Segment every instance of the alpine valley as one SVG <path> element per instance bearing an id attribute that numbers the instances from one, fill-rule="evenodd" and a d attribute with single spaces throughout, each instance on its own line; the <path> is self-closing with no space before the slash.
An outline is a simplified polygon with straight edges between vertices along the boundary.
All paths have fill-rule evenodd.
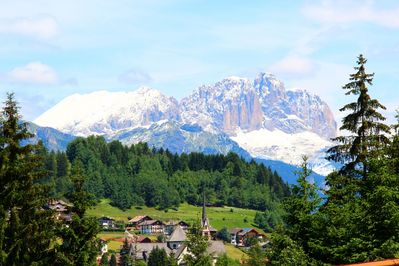
<path id="1" fill-rule="evenodd" d="M 336 137 L 337 126 L 330 108 L 318 96 L 301 89 L 287 90 L 282 82 L 271 74 L 260 73 L 253 79 L 234 77 L 226 78 L 212 85 L 202 85 L 190 95 L 179 101 L 151 88 L 143 87 L 131 92 L 117 92 L 99 91 L 87 94 L 74 94 L 64 99 L 37 118 L 30 129 L 40 132 L 38 136 L 49 149 L 65 149 L 67 142 L 78 136 L 102 135 L 108 140 L 118 140 L 127 145 L 140 142 L 148 142 L 150 146 L 167 149 L 176 153 L 189 152 L 222 153 L 235 152 L 247 159 L 253 158 L 264 163 L 280 173 L 290 183 L 294 180 L 293 171 L 300 162 L 303 155 L 308 155 L 310 165 L 315 172 L 321 175 L 326 175 L 336 167 L 324 159 L 326 149 L 332 145 L 329 138 Z"/>

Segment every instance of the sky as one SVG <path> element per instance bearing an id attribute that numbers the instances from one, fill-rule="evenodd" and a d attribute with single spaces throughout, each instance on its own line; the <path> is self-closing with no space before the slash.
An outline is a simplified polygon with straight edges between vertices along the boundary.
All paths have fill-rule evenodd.
<path id="1" fill-rule="evenodd" d="M 374 84 L 369 89 L 371 96 L 378 99 L 388 110 L 384 113 L 392 123 L 395 112 L 399 107 L 399 1 L 372 1 L 348 0 L 336 1 L 222 0 L 218 1 L 176 0 L 148 0 L 144 1 L 126 0 L 111 1 L 93 0 L 78 1 L 26 0 L 0 1 L 0 98 L 4 99 L 6 92 L 15 92 L 24 119 L 32 120 L 68 95 L 102 90 L 117 91 L 130 91 L 142 86 L 149 86 L 178 99 L 187 96 L 200 85 L 214 83 L 228 76 L 255 77 L 258 72 L 270 72 L 282 80 L 287 88 L 303 88 L 318 95 L 329 104 L 338 122 L 342 117 L 338 109 L 354 99 L 344 95 L 343 85 L 348 82 L 349 74 L 353 73 L 357 57 L 361 52 L 368 60 L 366 68 L 369 73 L 375 72 Z"/>

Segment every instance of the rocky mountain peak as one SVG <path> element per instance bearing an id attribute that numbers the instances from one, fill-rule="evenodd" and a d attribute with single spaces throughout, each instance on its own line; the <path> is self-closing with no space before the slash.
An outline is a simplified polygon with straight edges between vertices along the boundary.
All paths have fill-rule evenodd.
<path id="1" fill-rule="evenodd" d="M 312 131 L 327 139 L 335 136 L 336 125 L 329 107 L 318 97 L 303 90 L 294 92 L 285 90 L 284 83 L 271 74 L 265 73 L 259 73 L 253 81 L 247 78 L 231 77 L 222 80 L 212 85 L 203 85 L 191 95 L 183 99 L 180 104 L 181 115 L 184 122 L 195 123 L 214 131 L 221 131 L 233 136 L 240 130 L 249 131 L 265 128 L 270 130 L 277 129 L 287 133 L 297 133 L 305 131 Z"/>

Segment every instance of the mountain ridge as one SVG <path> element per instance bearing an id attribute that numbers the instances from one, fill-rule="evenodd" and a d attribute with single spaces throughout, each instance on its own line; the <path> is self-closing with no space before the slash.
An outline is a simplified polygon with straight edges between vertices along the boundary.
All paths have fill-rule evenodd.
<path id="1" fill-rule="evenodd" d="M 195 145 L 200 145 L 198 139 L 191 139 L 179 129 L 175 128 L 168 133 L 155 125 L 166 121 L 173 122 L 182 125 L 197 125 L 202 133 L 202 137 L 209 140 L 211 135 L 220 140 L 219 144 L 213 143 L 214 152 L 220 152 L 224 148 L 215 146 L 228 144 L 227 137 L 234 141 L 253 157 L 259 157 L 274 160 L 282 160 L 287 163 L 296 165 L 300 164 L 301 155 L 312 157 L 315 152 L 321 153 L 315 160 L 325 168 L 318 172 L 330 169 L 331 165 L 323 161 L 322 151 L 332 143 L 327 140 L 336 135 L 336 123 L 329 107 L 321 98 L 302 89 L 292 90 L 286 90 L 283 82 L 271 74 L 259 73 L 254 79 L 235 77 L 228 77 L 213 84 L 200 86 L 189 95 L 178 101 L 174 97 L 169 97 L 154 89 L 146 87 L 141 87 L 137 90 L 128 92 L 115 92 L 99 91 L 81 95 L 76 93 L 64 99 L 33 121 L 39 125 L 53 127 L 65 133 L 79 136 L 102 135 L 108 139 L 117 139 L 127 143 L 136 143 L 145 137 L 147 142 L 162 143 L 165 147 L 173 143 L 181 145 L 191 146 L 190 150 L 196 150 Z M 262 130 L 270 133 L 282 132 L 291 138 L 300 140 L 295 140 L 296 147 L 284 145 L 284 139 L 282 143 L 264 142 L 262 147 L 254 140 L 250 138 L 238 138 L 242 133 L 249 134 Z M 316 135 L 313 139 L 303 140 L 302 135 L 305 131 Z M 173 141 L 173 136 L 181 141 Z M 263 138 L 268 138 L 268 134 L 264 134 Z M 167 139 L 163 134 L 170 134 Z M 169 138 L 170 144 L 164 141 Z"/>

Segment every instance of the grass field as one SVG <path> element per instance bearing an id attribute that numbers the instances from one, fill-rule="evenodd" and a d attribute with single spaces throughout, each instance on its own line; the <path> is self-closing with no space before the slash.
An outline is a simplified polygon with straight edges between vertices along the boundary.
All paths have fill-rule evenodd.
<path id="1" fill-rule="evenodd" d="M 233 245 L 229 244 L 225 244 L 225 248 L 227 256 L 235 260 L 241 261 L 243 258 L 247 258 L 248 257 L 246 253 L 245 253 L 240 249 L 236 247 Z"/>
<path id="2" fill-rule="evenodd" d="M 186 204 L 181 204 L 177 211 L 169 209 L 168 212 L 158 210 L 154 208 L 143 207 L 137 208 L 133 208 L 123 211 L 110 205 L 108 199 L 104 199 L 93 208 L 87 211 L 87 215 L 98 217 L 105 216 L 109 216 L 117 220 L 127 222 L 129 217 L 133 217 L 139 215 L 148 215 L 154 219 L 158 219 L 163 221 L 174 220 L 183 220 L 189 223 L 192 223 L 200 220 L 202 207 L 193 206 Z M 252 210 L 230 207 L 207 207 L 206 211 L 211 225 L 215 228 L 219 230 L 225 227 L 229 228 L 240 227 L 256 227 L 253 222 L 256 211 Z"/>

